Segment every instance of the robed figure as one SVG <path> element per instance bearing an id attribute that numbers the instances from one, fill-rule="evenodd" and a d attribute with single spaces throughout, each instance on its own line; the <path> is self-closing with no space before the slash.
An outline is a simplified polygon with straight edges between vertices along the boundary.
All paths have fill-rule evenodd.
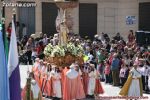
<path id="1" fill-rule="evenodd" d="M 72 64 L 70 67 L 70 68 L 66 73 L 64 79 L 64 85 L 63 90 L 64 88 L 63 93 L 63 100 L 72 100 L 76 99 L 74 100 L 78 99 L 82 99 L 85 98 L 85 95 L 83 86 L 79 72 L 76 71 L 75 68 L 77 66 L 76 64 Z"/>
<path id="2" fill-rule="evenodd" d="M 63 45 L 67 44 L 68 40 L 67 42 L 67 35 L 69 32 L 68 25 L 67 27 L 66 20 L 66 12 L 67 14 L 66 10 L 60 9 L 59 11 L 58 9 L 58 14 L 56 20 L 56 29 L 58 33 L 59 31 L 59 45 Z"/>
<path id="3" fill-rule="evenodd" d="M 29 77 L 30 76 L 27 80 L 27 83 L 25 87 L 22 92 L 22 100 L 44 100 L 42 98 L 42 94 L 39 86 L 35 80 L 34 78 L 34 74 L 33 73 L 30 73 Z"/>
<path id="4" fill-rule="evenodd" d="M 134 64 L 134 66 L 131 70 L 127 80 L 125 84 L 121 90 L 119 94 L 123 96 L 132 96 L 136 97 L 143 96 L 142 85 L 141 74 L 140 73 L 137 69 L 137 64 Z"/>

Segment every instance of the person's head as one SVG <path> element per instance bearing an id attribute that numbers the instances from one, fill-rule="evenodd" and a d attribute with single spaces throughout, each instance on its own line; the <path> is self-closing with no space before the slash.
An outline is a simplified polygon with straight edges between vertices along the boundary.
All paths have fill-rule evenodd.
<path id="1" fill-rule="evenodd" d="M 35 62 L 39 63 L 40 59 L 38 57 L 37 59 L 36 57 Z"/>
<path id="2" fill-rule="evenodd" d="M 122 63 L 121 68 L 125 68 L 125 64 L 123 64 Z"/>
<path id="3" fill-rule="evenodd" d="M 16 25 L 18 28 L 20 25 L 20 24 L 17 20 Z"/>
<path id="4" fill-rule="evenodd" d="M 116 36 L 120 36 L 120 35 L 119 31 L 116 35 Z"/>
<path id="5" fill-rule="evenodd" d="M 50 63 L 47 63 L 47 70 L 49 73 L 52 69 L 52 68 Z"/>
<path id="6" fill-rule="evenodd" d="M 47 38 L 47 34 L 44 34 L 43 38 Z"/>
<path id="7" fill-rule="evenodd" d="M 8 26 L 8 28 L 11 28 L 12 27 L 12 23 L 10 22 Z"/>
<path id="8" fill-rule="evenodd" d="M 99 46 L 97 45 L 95 45 L 95 50 L 98 51 L 99 50 Z"/>
<path id="9" fill-rule="evenodd" d="M 113 57 L 116 58 L 118 57 L 118 54 L 116 53 L 114 53 Z"/>
<path id="10" fill-rule="evenodd" d="M 113 38 L 111 41 L 112 44 L 115 44 L 115 40 Z"/>
<path id="11" fill-rule="evenodd" d="M 133 52 L 132 48 L 128 48 L 128 54 L 132 54 Z"/>
<path id="12" fill-rule="evenodd" d="M 78 63 L 77 65 L 76 63 L 74 67 L 76 71 L 79 71 L 80 67 L 79 69 Z"/>
<path id="13" fill-rule="evenodd" d="M 55 71 L 57 66 L 54 64 L 52 64 L 51 67 L 53 71 Z"/>
<path id="14" fill-rule="evenodd" d="M 41 60 L 39 61 L 41 66 L 43 65 L 43 60 Z"/>
<path id="15" fill-rule="evenodd" d="M 133 35 L 133 30 L 131 30 L 130 29 L 129 34 Z"/>
<path id="16" fill-rule="evenodd" d="M 92 72 L 93 71 L 95 70 L 95 65 L 94 64 L 90 64 L 90 68 Z"/>
<path id="17" fill-rule="evenodd" d="M 74 63 L 72 63 L 69 68 L 71 69 L 75 69 L 76 64 Z"/>
<path id="18" fill-rule="evenodd" d="M 34 74 L 32 71 L 30 74 L 29 72 L 29 76 L 31 79 L 35 79 Z"/>
<path id="19" fill-rule="evenodd" d="M 107 65 L 109 65 L 109 60 L 105 60 L 104 64 Z"/>
<path id="20" fill-rule="evenodd" d="M 43 64 L 46 68 L 47 65 L 47 62 L 45 61 L 44 60 Z"/>
<path id="21" fill-rule="evenodd" d="M 90 49 L 90 54 L 93 55 L 94 54 L 92 49 L 91 51 Z"/>
<path id="22" fill-rule="evenodd" d="M 101 48 L 100 52 L 101 52 L 102 55 L 105 51 L 105 48 Z"/>
<path id="23" fill-rule="evenodd" d="M 138 63 L 134 63 L 133 66 L 136 70 L 138 66 Z"/>
<path id="24" fill-rule="evenodd" d="M 39 41 L 39 46 L 43 46 L 43 41 Z"/>
<path id="25" fill-rule="evenodd" d="M 57 66 L 55 69 L 55 70 L 58 74 L 60 71 L 59 67 Z"/>
<path id="26" fill-rule="evenodd" d="M 28 41 L 29 44 L 33 43 L 32 42 L 32 38 L 29 38 Z"/>
<path id="27" fill-rule="evenodd" d="M 43 34 L 44 33 L 40 32 L 40 38 L 43 38 Z"/>

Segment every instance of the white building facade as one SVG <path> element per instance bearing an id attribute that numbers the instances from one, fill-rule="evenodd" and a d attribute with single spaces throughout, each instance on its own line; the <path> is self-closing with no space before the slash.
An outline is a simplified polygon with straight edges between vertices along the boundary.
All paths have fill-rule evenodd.
<path id="1" fill-rule="evenodd" d="M 94 16 L 97 16 L 96 19 L 92 19 L 98 23 L 93 23 L 91 24 L 95 24 L 96 28 L 94 28 L 96 32 L 92 34 L 100 34 L 101 32 L 108 33 L 111 37 L 115 35 L 117 32 L 121 33 L 122 36 L 126 38 L 129 30 L 133 30 L 135 31 L 139 30 L 139 4 L 144 2 L 149 3 L 150 1 L 150 0 L 79 0 L 79 1 L 82 7 L 82 4 L 94 4 L 96 8 L 96 12 Z M 45 11 L 44 9 L 43 11 L 43 2 L 48 3 L 52 3 L 53 5 L 54 1 L 52 0 L 20 0 L 22 2 L 24 1 L 27 2 L 35 2 L 37 6 L 35 7 L 33 17 L 35 21 L 34 22 L 35 32 L 42 32 L 44 23 L 43 22 L 43 15 Z M 72 11 L 73 21 L 74 21 L 73 30 L 74 33 L 80 33 L 80 12 L 81 14 L 79 5 L 78 7 L 73 9 Z M 6 26 L 8 26 L 8 23 L 11 21 L 12 17 L 12 7 L 6 7 Z M 134 23 L 130 24 L 131 25 L 127 24 L 127 16 L 134 16 Z M 23 16 L 19 16 L 18 8 L 16 8 L 17 10 L 17 20 L 18 20 Z M 16 0 L 18 2 L 19 0 Z M 49 11 L 49 9 L 46 10 Z M 89 24 L 90 26 L 90 23 Z"/>

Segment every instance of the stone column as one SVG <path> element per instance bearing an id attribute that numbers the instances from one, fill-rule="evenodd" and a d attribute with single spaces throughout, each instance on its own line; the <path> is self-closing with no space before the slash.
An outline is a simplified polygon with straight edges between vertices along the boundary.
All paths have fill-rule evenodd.
<path id="1" fill-rule="evenodd" d="M 35 25 L 35 31 L 38 32 L 42 32 L 42 4 L 40 0 L 36 0 L 37 7 L 36 5 L 35 10 L 35 23 L 36 27 Z"/>

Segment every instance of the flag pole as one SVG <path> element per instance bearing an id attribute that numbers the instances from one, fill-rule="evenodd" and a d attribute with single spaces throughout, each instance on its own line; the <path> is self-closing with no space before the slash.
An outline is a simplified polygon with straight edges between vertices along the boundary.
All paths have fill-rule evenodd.
<path id="1" fill-rule="evenodd" d="M 13 8 L 13 19 L 15 26 L 16 29 L 16 10 L 17 9 Z"/>
<path id="2" fill-rule="evenodd" d="M 3 36 L 3 40 L 5 40 L 5 34 L 6 36 L 5 27 L 5 6 L 3 4 L 4 0 L 1 0 L 2 4 L 2 30 Z"/>

